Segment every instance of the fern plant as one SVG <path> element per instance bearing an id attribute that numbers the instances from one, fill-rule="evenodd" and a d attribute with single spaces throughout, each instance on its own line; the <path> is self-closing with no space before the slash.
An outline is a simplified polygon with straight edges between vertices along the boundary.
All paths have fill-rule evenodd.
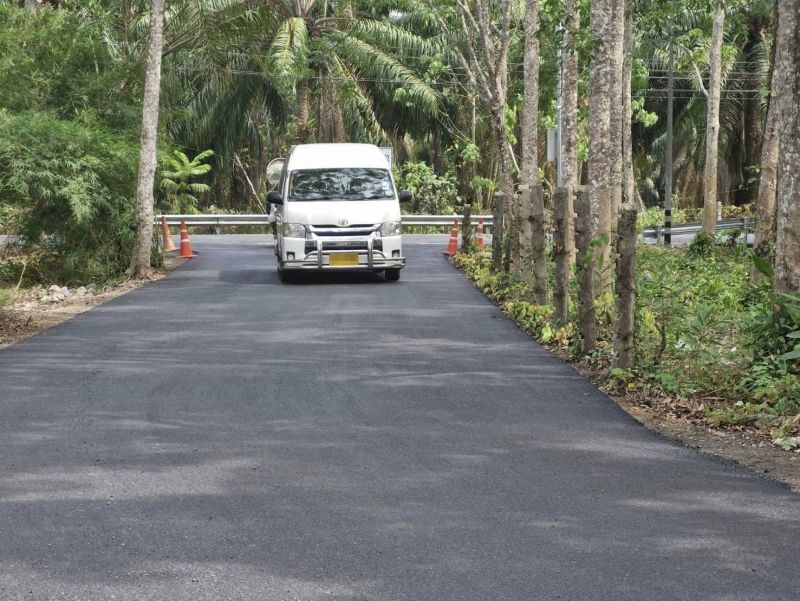
<path id="1" fill-rule="evenodd" d="M 179 150 L 175 150 L 162 160 L 162 177 L 160 188 L 165 193 L 160 208 L 165 211 L 181 214 L 197 213 L 199 200 L 196 195 L 204 194 L 210 191 L 210 187 L 204 183 L 189 181 L 206 174 L 213 168 L 210 164 L 202 162 L 214 154 L 213 150 L 209 149 L 200 153 L 190 160 L 186 154 Z"/>

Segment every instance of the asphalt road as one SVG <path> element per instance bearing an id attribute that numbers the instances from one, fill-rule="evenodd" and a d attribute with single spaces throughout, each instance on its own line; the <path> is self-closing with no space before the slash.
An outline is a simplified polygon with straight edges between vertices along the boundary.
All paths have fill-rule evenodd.
<path id="1" fill-rule="evenodd" d="M 199 256 L 165 279 L 112 301 L 40 336 L 0 351 L 0 599 L 337 601 L 722 600 L 796 600 L 800 594 L 800 497 L 748 471 L 673 444 L 639 426 L 572 369 L 534 344 L 441 258 L 442 245 L 408 240 L 409 265 L 397 284 L 372 275 L 314 277 L 296 285 L 280 285 L 270 248 L 262 237 L 194 237 Z"/>

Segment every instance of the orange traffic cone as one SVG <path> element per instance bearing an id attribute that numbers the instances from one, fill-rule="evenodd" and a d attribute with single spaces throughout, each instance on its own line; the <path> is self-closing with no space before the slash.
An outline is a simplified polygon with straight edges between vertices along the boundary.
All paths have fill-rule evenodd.
<path id="1" fill-rule="evenodd" d="M 163 241 L 162 246 L 164 252 L 173 252 L 177 249 L 173 242 L 167 221 L 165 216 L 162 216 L 162 221 L 161 219 L 163 234 Z"/>
<path id="2" fill-rule="evenodd" d="M 476 232 L 477 244 L 479 248 L 483 248 L 484 244 L 484 234 L 483 219 L 479 217 L 479 220 Z"/>
<path id="3" fill-rule="evenodd" d="M 444 254 L 449 256 L 453 255 L 457 252 L 458 248 L 458 223 L 455 219 L 451 231 L 451 235 L 447 249 Z"/>
<path id="4" fill-rule="evenodd" d="M 195 256 L 192 250 L 191 244 L 189 240 L 188 229 L 185 221 L 181 221 L 181 227 L 180 234 L 181 238 L 180 247 L 180 257 L 185 258 L 192 258 Z"/>

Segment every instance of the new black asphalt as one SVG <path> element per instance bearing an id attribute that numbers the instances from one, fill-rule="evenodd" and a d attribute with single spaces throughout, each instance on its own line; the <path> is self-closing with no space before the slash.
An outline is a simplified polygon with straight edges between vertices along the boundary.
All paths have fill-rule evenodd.
<path id="1" fill-rule="evenodd" d="M 408 238 L 408 266 L 396 284 L 371 275 L 310 277 L 298 284 L 279 284 L 269 241 L 262 237 L 194 237 L 199 256 L 168 277 L 99 307 L 37 337 L 0 351 L 0 599 L 344 601 L 719 600 L 795 600 L 800 598 L 800 498 L 772 481 L 663 439 L 640 426 L 569 367 L 534 344 L 442 258 L 442 245 Z"/>

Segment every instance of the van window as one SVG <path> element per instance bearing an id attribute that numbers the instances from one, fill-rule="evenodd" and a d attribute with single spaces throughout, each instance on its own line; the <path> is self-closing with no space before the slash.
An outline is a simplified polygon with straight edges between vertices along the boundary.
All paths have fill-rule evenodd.
<path id="1" fill-rule="evenodd" d="M 289 201 L 358 200 L 390 200 L 395 198 L 393 185 L 388 170 L 375 168 L 338 168 L 336 169 L 313 169 L 299 170 L 291 172 L 290 187 L 288 197 Z"/>

